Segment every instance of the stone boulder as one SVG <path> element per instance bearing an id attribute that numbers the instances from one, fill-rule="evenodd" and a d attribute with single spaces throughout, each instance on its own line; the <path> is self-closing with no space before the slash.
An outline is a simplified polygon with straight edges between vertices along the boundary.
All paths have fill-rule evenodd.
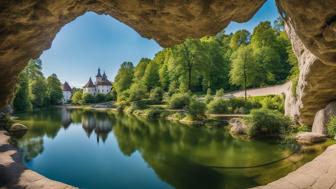
<path id="1" fill-rule="evenodd" d="M 232 118 L 231 120 L 230 118 L 229 124 L 231 125 L 230 132 L 231 134 L 240 135 L 245 134 L 247 133 L 247 129 L 248 127 L 241 118 Z"/>
<path id="2" fill-rule="evenodd" d="M 320 110 L 316 113 L 313 124 L 312 128 L 312 132 L 324 135 L 328 135 L 326 126 L 332 116 L 336 116 L 336 101 L 334 102 L 332 102 L 327 105 L 326 108 Z"/>
<path id="3" fill-rule="evenodd" d="M 11 135 L 17 137 L 21 137 L 26 133 L 28 129 L 25 125 L 18 123 L 14 123 L 9 129 L 10 136 Z"/>
<path id="4" fill-rule="evenodd" d="M 304 132 L 297 134 L 296 139 L 298 143 L 306 145 L 309 145 L 326 141 L 327 138 L 326 135 L 310 132 Z"/>

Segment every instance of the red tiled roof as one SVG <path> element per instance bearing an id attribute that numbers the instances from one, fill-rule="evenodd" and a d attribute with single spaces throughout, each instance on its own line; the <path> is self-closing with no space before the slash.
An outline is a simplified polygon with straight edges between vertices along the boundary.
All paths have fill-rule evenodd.
<path id="1" fill-rule="evenodd" d="M 71 87 L 70 86 L 66 81 L 63 85 L 63 91 L 72 91 Z"/>

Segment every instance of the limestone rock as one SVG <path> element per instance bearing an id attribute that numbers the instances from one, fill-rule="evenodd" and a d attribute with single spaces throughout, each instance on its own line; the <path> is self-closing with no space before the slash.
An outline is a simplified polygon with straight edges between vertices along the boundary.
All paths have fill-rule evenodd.
<path id="1" fill-rule="evenodd" d="M 311 0 L 277 0 L 276 2 L 281 14 L 284 16 L 296 32 L 298 36 L 306 48 L 322 61 L 324 64 L 336 66 L 336 16 L 336 0 L 325 0 L 321 1 Z"/>
<path id="2" fill-rule="evenodd" d="M 298 58 L 300 72 L 298 84 L 296 88 L 296 97 L 291 96 L 291 90 L 290 88 L 286 94 L 286 108 L 285 110 L 287 115 L 297 119 L 300 123 L 309 125 L 313 124 L 315 114 L 320 110 L 326 107 L 331 101 L 335 100 L 336 92 L 336 66 L 332 66 L 325 64 L 308 49 L 306 47 L 303 43 L 294 29 L 288 22 L 285 28 L 288 35 L 291 40 L 294 52 Z"/>
<path id="3" fill-rule="evenodd" d="M 230 133 L 237 135 L 246 134 L 247 132 L 247 128 L 248 128 L 244 123 L 242 119 L 238 118 L 232 118 L 229 122 L 230 126 L 231 124 Z"/>
<path id="4" fill-rule="evenodd" d="M 40 56 L 43 51 L 49 48 L 57 32 L 66 24 L 88 11 L 109 15 L 130 26 L 144 37 L 155 39 L 161 46 L 166 47 L 180 43 L 188 37 L 197 38 L 207 35 L 213 35 L 223 30 L 231 21 L 244 22 L 250 19 L 263 4 L 266 0 L 214 0 L 210 1 L 204 0 L 175 0 L 163 1 L 141 0 L 102 0 L 46 1 L 27 0 L 23 1 L 0 1 L 0 75 L 0 83 L 2 89 L 0 95 L 0 108 L 8 103 L 14 91 L 17 76 L 24 67 L 30 58 L 36 58 Z"/>
<path id="5" fill-rule="evenodd" d="M 332 116 L 336 116 L 336 101 L 330 103 L 323 109 L 318 111 L 315 116 L 314 121 L 312 128 L 312 132 L 321 134 L 326 135 L 328 134 L 326 126 Z"/>
<path id="6" fill-rule="evenodd" d="M 9 129 L 9 133 L 14 136 L 19 137 L 23 136 L 27 131 L 28 129 L 25 125 L 18 123 L 14 123 Z"/>
<path id="7" fill-rule="evenodd" d="M 315 133 L 321 134 L 323 135 L 327 135 L 327 131 L 326 126 L 325 128 L 327 122 L 327 118 L 325 114 L 325 110 L 323 109 L 319 111 L 318 111 L 315 116 L 312 128 L 312 132 Z"/>
<path id="8" fill-rule="evenodd" d="M 296 138 L 297 142 L 301 144 L 310 145 L 315 143 L 324 142 L 327 138 L 326 136 L 321 134 L 310 132 L 304 132 L 297 134 Z"/>

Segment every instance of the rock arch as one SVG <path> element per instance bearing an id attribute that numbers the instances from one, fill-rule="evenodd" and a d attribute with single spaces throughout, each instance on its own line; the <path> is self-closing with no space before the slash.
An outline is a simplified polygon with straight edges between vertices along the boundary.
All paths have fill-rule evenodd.
<path id="1" fill-rule="evenodd" d="M 164 47 L 176 44 L 188 37 L 198 37 L 217 33 L 227 26 L 230 21 L 242 22 L 250 19 L 266 0 L 171 0 L 167 1 L 163 0 L 73 0 L 55 1 L 45 0 L 41 1 L 31 0 L 23 1 L 0 1 L 0 8 L 0 103 L 0 107 L 8 104 L 13 94 L 17 75 L 24 67 L 29 59 L 38 57 L 45 49 L 49 48 L 53 39 L 62 26 L 89 10 L 101 14 L 107 14 L 129 25 L 145 37 L 155 39 Z M 336 8 L 336 1 L 332 0 L 317 1 L 313 0 L 277 0 L 277 4 L 281 13 L 286 19 L 286 28 L 300 62 L 300 80 L 297 90 L 298 97 L 288 99 L 287 113 L 293 116 L 297 116 L 302 123 L 311 123 L 315 113 L 329 102 L 335 100 L 336 92 L 335 66 L 336 62 Z"/>

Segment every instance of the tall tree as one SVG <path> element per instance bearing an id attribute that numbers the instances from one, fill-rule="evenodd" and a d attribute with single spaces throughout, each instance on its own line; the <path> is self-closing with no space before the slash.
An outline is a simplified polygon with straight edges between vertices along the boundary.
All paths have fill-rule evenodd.
<path id="1" fill-rule="evenodd" d="M 63 94 L 61 86 L 62 85 L 56 74 L 51 74 L 47 79 L 47 93 L 49 97 L 50 103 L 50 104 L 55 105 L 60 104 L 62 102 Z"/>
<path id="2" fill-rule="evenodd" d="M 245 45 L 249 44 L 251 35 L 249 31 L 245 30 L 239 30 L 233 34 L 230 41 L 230 47 L 235 50 L 239 48 L 241 45 Z"/>
<path id="3" fill-rule="evenodd" d="M 15 111 L 28 111 L 32 109 L 32 105 L 29 99 L 29 79 L 27 74 L 25 73 L 27 72 L 22 72 L 19 74 L 18 81 L 16 87 L 16 93 L 13 102 L 13 106 Z"/>
<path id="4" fill-rule="evenodd" d="M 232 84 L 244 87 L 245 91 L 245 99 L 246 97 L 246 88 L 254 85 L 259 73 L 260 68 L 256 64 L 254 60 L 253 52 L 251 46 L 244 46 L 244 45 L 239 47 L 237 51 L 232 55 L 232 66 L 230 72 L 230 80 Z"/>
<path id="5" fill-rule="evenodd" d="M 187 89 L 190 90 L 192 89 L 192 81 L 198 82 L 197 77 L 194 81 L 193 76 L 193 72 L 195 72 L 199 69 L 196 68 L 202 65 L 200 64 L 206 59 L 206 55 L 205 55 L 201 45 L 200 41 L 195 39 L 187 39 L 185 42 L 173 48 L 173 53 L 174 61 L 173 59 L 174 66 L 173 64 L 174 68 L 176 66 L 175 70 L 181 73 L 180 78 L 180 82 L 186 81 L 187 85 Z"/>
<path id="6" fill-rule="evenodd" d="M 152 61 L 151 61 L 146 68 L 144 76 L 142 80 L 148 91 L 155 88 L 155 87 L 159 86 L 160 82 L 159 71 L 159 66 L 156 62 Z"/>
<path id="7" fill-rule="evenodd" d="M 114 87 L 117 93 L 117 95 L 119 95 L 124 91 L 130 87 L 132 83 L 134 74 L 134 67 L 132 62 L 123 62 L 115 78 Z"/>
<path id="8" fill-rule="evenodd" d="M 136 66 L 134 70 L 134 79 L 137 80 L 141 80 L 145 73 L 147 65 L 151 62 L 151 59 L 146 58 L 142 58 Z"/>
<path id="9" fill-rule="evenodd" d="M 47 105 L 49 100 L 47 94 L 47 86 L 46 82 L 44 78 L 38 78 L 35 80 L 31 81 L 29 86 L 30 88 L 30 99 L 34 107 L 40 108 Z"/>

